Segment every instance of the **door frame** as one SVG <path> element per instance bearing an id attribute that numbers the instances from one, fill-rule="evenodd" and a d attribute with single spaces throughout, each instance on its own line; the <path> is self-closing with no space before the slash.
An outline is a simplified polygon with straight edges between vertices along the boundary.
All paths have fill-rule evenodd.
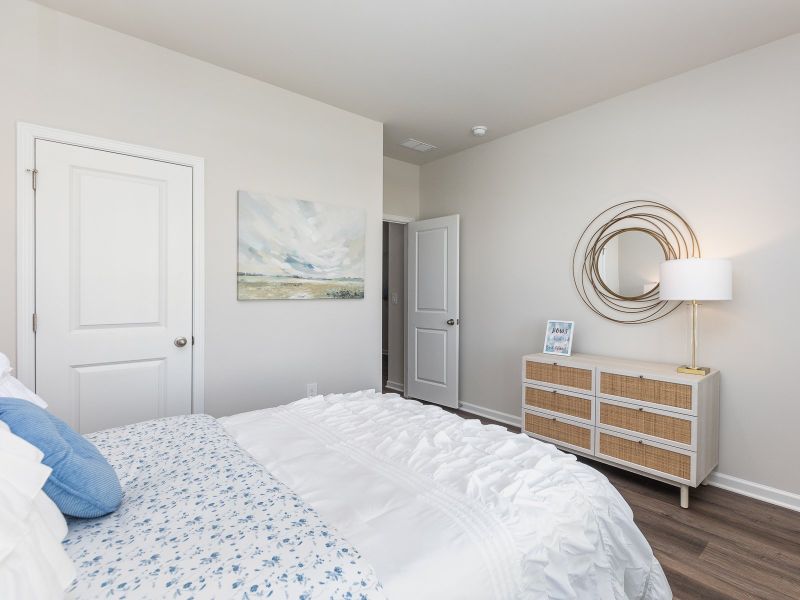
<path id="1" fill-rule="evenodd" d="M 411 217 L 403 216 L 398 215 L 384 214 L 381 222 L 386 222 L 406 225 L 407 224 L 415 221 L 415 219 Z"/>
<path id="2" fill-rule="evenodd" d="M 204 316 L 205 312 L 204 255 L 204 158 L 148 147 L 22 122 L 17 122 L 17 173 L 16 234 L 17 238 L 16 287 L 17 338 L 16 343 L 16 377 L 28 387 L 35 390 L 36 370 L 36 339 L 32 324 L 32 318 L 35 311 L 35 195 L 32 182 L 35 159 L 35 140 L 44 140 L 185 166 L 192 168 L 192 335 L 192 413 L 204 413 Z"/>

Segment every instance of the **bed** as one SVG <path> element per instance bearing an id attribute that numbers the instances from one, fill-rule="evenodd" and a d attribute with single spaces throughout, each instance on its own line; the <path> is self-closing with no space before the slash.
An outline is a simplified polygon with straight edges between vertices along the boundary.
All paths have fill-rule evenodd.
<path id="1" fill-rule="evenodd" d="M 603 475 L 547 444 L 398 396 L 367 392 L 313 397 L 283 406 L 217 419 L 202 415 L 168 418 L 100 432 L 89 436 L 116 469 L 126 495 L 119 511 L 100 519 L 71 521 L 64 545 L 79 571 L 67 597 L 281 598 L 502 599 L 527 598 L 672 598 L 663 571 L 633 520 L 629 507 Z"/>

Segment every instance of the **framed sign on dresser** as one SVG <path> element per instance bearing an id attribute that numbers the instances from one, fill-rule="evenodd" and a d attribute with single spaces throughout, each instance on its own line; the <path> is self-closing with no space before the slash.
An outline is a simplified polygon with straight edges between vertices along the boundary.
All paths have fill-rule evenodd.
<path id="1" fill-rule="evenodd" d="M 522 362 L 522 430 L 531 436 L 554 444 L 569 452 L 584 456 L 680 487 L 681 506 L 688 509 L 689 487 L 699 486 L 718 464 L 720 373 L 716 369 L 702 376 L 677 373 L 674 365 L 581 354 L 561 358 L 542 353 L 523 356 Z"/>

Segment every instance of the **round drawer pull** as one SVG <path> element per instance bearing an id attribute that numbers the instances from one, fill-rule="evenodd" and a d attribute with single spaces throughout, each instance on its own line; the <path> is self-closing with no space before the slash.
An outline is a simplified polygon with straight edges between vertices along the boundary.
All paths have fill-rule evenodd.
<path id="1" fill-rule="evenodd" d="M 639 445 L 640 444 L 643 444 L 643 440 L 638 440 Z"/>
<path id="2" fill-rule="evenodd" d="M 641 379 L 644 379 L 644 376 L 643 375 L 639 375 L 640 380 Z"/>
<path id="3" fill-rule="evenodd" d="M 552 366 L 558 366 L 558 363 L 556 362 L 551 363 L 554 365 Z"/>
<path id="4" fill-rule="evenodd" d="M 643 410 L 644 409 L 640 407 L 639 409 L 638 407 L 638 411 L 642 412 Z"/>
<path id="5" fill-rule="evenodd" d="M 552 419 L 552 421 L 556 422 L 554 421 L 558 420 L 554 417 Z"/>

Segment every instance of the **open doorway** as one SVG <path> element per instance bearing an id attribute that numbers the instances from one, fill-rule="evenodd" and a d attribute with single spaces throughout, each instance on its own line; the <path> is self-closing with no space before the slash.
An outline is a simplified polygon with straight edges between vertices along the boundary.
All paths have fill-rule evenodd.
<path id="1" fill-rule="evenodd" d="M 382 316 L 382 381 L 383 391 L 403 394 L 405 389 L 405 287 L 406 223 L 385 219 L 383 223 L 383 249 Z"/>

